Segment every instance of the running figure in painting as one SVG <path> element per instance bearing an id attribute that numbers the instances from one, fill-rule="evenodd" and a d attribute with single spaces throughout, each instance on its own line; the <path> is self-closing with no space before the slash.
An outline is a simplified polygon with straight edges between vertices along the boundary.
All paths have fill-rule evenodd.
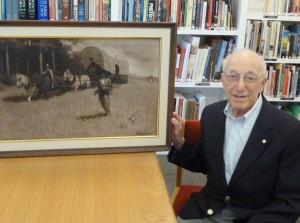
<path id="1" fill-rule="evenodd" d="M 101 104 L 101 105 L 105 111 L 105 115 L 109 115 L 111 114 L 110 103 L 110 97 L 111 99 L 110 91 L 112 86 L 111 79 L 107 77 L 106 73 L 104 72 L 101 73 L 101 78 L 99 79 L 98 88 L 95 92 L 95 95 L 98 94 L 99 100 Z"/>

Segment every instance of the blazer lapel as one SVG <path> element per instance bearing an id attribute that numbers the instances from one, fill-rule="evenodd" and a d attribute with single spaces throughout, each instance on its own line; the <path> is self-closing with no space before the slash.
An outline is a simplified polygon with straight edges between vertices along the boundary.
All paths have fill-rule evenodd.
<path id="1" fill-rule="evenodd" d="M 264 150 L 271 141 L 273 139 L 267 130 L 274 126 L 271 116 L 269 112 L 271 112 L 269 109 L 271 105 L 267 104 L 264 102 L 260 113 L 255 123 L 252 131 L 247 142 L 239 160 L 230 181 L 228 187 L 229 187 L 238 179 L 240 175 L 244 173 L 247 169 L 256 159 Z"/>
<path id="2" fill-rule="evenodd" d="M 211 148 L 215 149 L 214 150 L 213 152 L 215 155 L 215 162 L 217 166 L 218 171 L 216 172 L 220 173 L 219 179 L 221 179 L 222 184 L 223 188 L 227 186 L 225 174 L 225 167 L 223 155 L 223 149 L 225 133 L 225 125 L 226 117 L 223 112 L 223 110 L 222 109 L 222 114 L 219 116 L 215 116 L 214 121 L 215 121 L 213 126 L 211 126 L 211 130 L 213 133 L 212 144 Z"/>

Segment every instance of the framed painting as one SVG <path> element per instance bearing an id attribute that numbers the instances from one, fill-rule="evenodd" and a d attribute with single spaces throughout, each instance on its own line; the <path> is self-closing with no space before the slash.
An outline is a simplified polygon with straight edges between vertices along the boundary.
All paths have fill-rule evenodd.
<path id="1" fill-rule="evenodd" d="M 112 22 L 28 21 L 1 21 L 0 26 L 0 98 L 1 102 L 0 111 L 0 157 L 47 155 L 111 153 L 166 150 L 170 145 L 170 120 L 173 109 L 174 81 L 176 45 L 176 23 L 134 23 Z"/>

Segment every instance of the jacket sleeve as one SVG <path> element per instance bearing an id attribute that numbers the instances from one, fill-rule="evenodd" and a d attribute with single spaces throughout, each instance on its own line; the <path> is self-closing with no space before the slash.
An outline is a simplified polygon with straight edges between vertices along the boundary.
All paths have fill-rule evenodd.
<path id="1" fill-rule="evenodd" d="M 193 172 L 200 172 L 206 174 L 206 161 L 204 156 L 203 149 L 201 144 L 195 144 L 191 143 L 186 140 L 180 150 L 175 149 L 173 146 L 168 155 L 168 161 Z"/>

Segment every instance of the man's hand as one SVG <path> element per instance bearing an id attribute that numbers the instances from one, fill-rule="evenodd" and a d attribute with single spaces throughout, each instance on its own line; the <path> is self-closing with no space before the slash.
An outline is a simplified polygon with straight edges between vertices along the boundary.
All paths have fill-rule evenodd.
<path id="1" fill-rule="evenodd" d="M 183 124 L 183 120 L 178 113 L 174 112 L 171 120 L 172 128 L 172 141 L 176 149 L 179 150 L 184 143 L 185 139 L 184 137 Z"/>

